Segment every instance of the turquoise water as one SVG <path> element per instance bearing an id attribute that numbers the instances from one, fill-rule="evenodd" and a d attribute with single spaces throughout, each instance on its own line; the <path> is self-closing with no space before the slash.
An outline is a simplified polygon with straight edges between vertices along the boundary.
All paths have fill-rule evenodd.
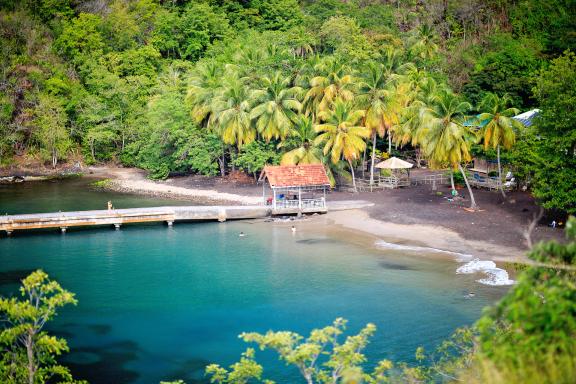
<path id="1" fill-rule="evenodd" d="M 40 182 L 27 182 L 16 184 L 0 184 L 0 215 L 11 214 L 34 213 L 52 212 L 78 210 L 107 209 L 107 202 L 112 201 L 115 208 L 126 208 L 168 205 L 188 205 L 191 201 L 171 200 L 107 191 L 92 187 L 91 183 L 97 179 L 81 178 L 46 181 Z"/>
<path id="2" fill-rule="evenodd" d="M 293 236 L 288 223 L 229 222 L 215 223 L 176 224 L 172 230 L 163 225 L 124 226 L 120 232 L 105 228 L 72 231 L 64 235 L 56 233 L 18 233 L 12 238 L 0 237 L 0 292 L 16 292 L 18 280 L 36 268 L 42 268 L 66 288 L 76 293 L 80 305 L 63 309 L 50 330 L 68 339 L 72 352 L 63 360 L 77 376 L 93 383 L 156 383 L 162 380 L 181 378 L 189 383 L 204 382 L 203 369 L 209 363 L 216 362 L 227 365 L 237 360 L 246 346 L 236 336 L 243 331 L 291 330 L 303 333 L 328 324 L 340 316 L 349 319 L 350 332 L 357 331 L 368 322 L 376 323 L 378 330 L 366 352 L 371 361 L 384 358 L 411 361 L 418 345 L 431 350 L 459 326 L 471 323 L 480 316 L 483 307 L 495 301 L 505 292 L 505 288 L 484 286 L 475 282 L 475 276 L 455 274 L 457 263 L 407 255 L 397 251 L 374 249 L 353 244 L 323 228 L 310 232 L 301 229 Z M 278 363 L 275 354 L 257 351 L 257 358 L 266 365 L 265 376 L 281 383 L 301 382 L 297 373 Z M 81 184 L 70 184 L 49 199 L 66 200 L 68 195 L 79 196 Z M 83 190 L 84 200 L 99 201 L 101 194 Z M 4 195 L 0 207 L 13 207 L 17 203 Z M 472 300 L 464 297 L 469 290 L 477 294 Z M 248 236 L 238 237 L 240 230 Z"/>

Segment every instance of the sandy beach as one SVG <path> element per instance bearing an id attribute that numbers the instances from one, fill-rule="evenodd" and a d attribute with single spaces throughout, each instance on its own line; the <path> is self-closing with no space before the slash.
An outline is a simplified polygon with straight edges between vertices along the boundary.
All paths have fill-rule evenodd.
<path id="1" fill-rule="evenodd" d="M 90 169 L 91 175 L 109 178 L 110 182 L 107 188 L 120 192 L 136 193 L 163 197 L 184 199 L 188 198 L 196 200 L 200 199 L 206 201 L 223 204 L 257 205 L 262 203 L 262 196 L 249 196 L 241 194 L 224 192 L 220 192 L 214 189 L 184 187 L 173 184 L 171 178 L 164 181 L 153 181 L 146 178 L 144 171 L 138 169 L 128 168 L 108 168 L 94 167 Z"/>
<path id="2" fill-rule="evenodd" d="M 359 193 L 333 192 L 328 197 L 328 205 L 351 199 L 366 202 L 364 209 L 340 211 L 333 210 L 326 215 L 316 217 L 311 220 L 354 232 L 357 236 L 368 235 L 372 244 L 379 240 L 384 247 L 388 242 L 393 246 L 424 247 L 458 253 L 500 262 L 526 262 L 525 252 L 527 247 L 522 233 L 536 206 L 527 193 L 514 192 L 505 205 L 496 192 L 475 191 L 483 212 L 469 213 L 463 210 L 467 202 L 457 205 L 450 203 L 427 185 L 396 190 Z M 89 169 L 92 176 L 110 178 L 109 188 L 121 192 L 140 193 L 171 198 L 201 200 L 215 204 L 233 204 L 249 205 L 260 204 L 262 200 L 262 187 L 253 183 L 237 183 L 222 179 L 193 176 L 174 177 L 163 181 L 153 181 L 146 178 L 144 171 L 136 169 L 99 167 Z M 540 225 L 532 236 L 537 240 L 561 237 L 561 232 Z"/>

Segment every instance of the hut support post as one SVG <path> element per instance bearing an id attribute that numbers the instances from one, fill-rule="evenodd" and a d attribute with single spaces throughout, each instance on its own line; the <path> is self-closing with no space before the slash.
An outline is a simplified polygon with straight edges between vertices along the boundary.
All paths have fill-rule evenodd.
<path id="1" fill-rule="evenodd" d="M 277 189 L 273 188 L 273 208 L 275 211 L 276 207 L 276 190 Z"/>
<path id="2" fill-rule="evenodd" d="M 299 204 L 299 209 L 301 212 L 302 208 L 302 188 L 300 187 L 298 188 L 299 196 L 298 194 Z"/>

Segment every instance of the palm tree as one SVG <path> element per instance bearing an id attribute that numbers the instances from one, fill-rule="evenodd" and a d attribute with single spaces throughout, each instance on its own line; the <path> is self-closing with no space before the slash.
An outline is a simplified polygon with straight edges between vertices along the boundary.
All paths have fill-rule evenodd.
<path id="1" fill-rule="evenodd" d="M 223 84 L 217 96 L 213 102 L 212 108 L 214 115 L 214 124 L 217 130 L 220 134 L 224 143 L 236 145 L 240 147 L 253 141 L 256 136 L 256 131 L 253 126 L 250 118 L 251 102 L 251 92 L 248 88 L 243 78 L 239 78 L 235 73 L 229 73 L 223 80 Z"/>
<path id="2" fill-rule="evenodd" d="M 203 122 L 209 125 L 213 116 L 213 101 L 219 89 L 223 73 L 220 65 L 213 61 L 207 61 L 198 64 L 194 73 L 190 79 L 190 85 L 187 96 L 187 102 L 191 104 L 192 110 L 191 114 L 194 121 L 199 124 Z"/>
<path id="3" fill-rule="evenodd" d="M 499 187 L 504 198 L 506 198 L 502 183 L 502 173 L 500 157 L 500 148 L 502 145 L 505 149 L 509 149 L 514 145 L 515 139 L 515 129 L 521 129 L 522 124 L 511 117 L 519 113 L 519 110 L 515 108 L 507 108 L 511 100 L 510 96 L 506 94 L 501 97 L 495 94 L 489 93 L 484 97 L 479 106 L 479 111 L 485 111 L 477 117 L 478 122 L 481 127 L 479 133 L 483 138 L 485 150 L 490 146 L 497 149 L 497 161 L 498 167 Z"/>
<path id="4" fill-rule="evenodd" d="M 261 80 L 262 88 L 255 91 L 252 95 L 255 105 L 250 113 L 250 117 L 256 120 L 256 127 L 261 136 L 267 141 L 280 138 L 283 139 L 290 133 L 296 113 L 300 111 L 302 106 L 296 97 L 303 91 L 298 87 L 290 87 L 290 78 L 284 78 L 280 72 L 276 72 L 273 77 L 263 77 Z"/>
<path id="5" fill-rule="evenodd" d="M 424 154 L 434 168 L 449 163 L 453 169 L 459 169 L 465 181 L 471 200 L 471 209 L 477 209 L 475 199 L 461 163 L 471 161 L 470 146 L 475 137 L 472 131 L 463 125 L 465 118 L 465 113 L 471 109 L 471 105 L 458 99 L 455 95 L 448 91 L 444 90 L 439 92 L 432 104 L 424 108 L 421 118 L 421 125 L 417 130 L 413 139 L 421 146 Z"/>
<path id="6" fill-rule="evenodd" d="M 439 86 L 433 78 L 428 77 L 424 71 L 413 70 L 409 72 L 405 79 L 403 86 L 408 87 L 407 94 L 404 100 L 404 108 L 402 112 L 400 124 L 395 127 L 395 140 L 396 144 L 403 146 L 410 143 L 415 147 L 417 163 L 419 167 L 422 151 L 415 139 L 416 133 L 423 123 L 423 118 L 428 105 L 432 105 L 435 101 L 438 93 L 445 88 Z"/>
<path id="7" fill-rule="evenodd" d="M 366 128 L 370 130 L 372 138 L 372 150 L 370 174 L 370 184 L 373 185 L 375 155 L 377 135 L 382 137 L 386 132 L 390 132 L 391 128 L 399 122 L 399 112 L 401 107 L 400 98 L 396 96 L 395 88 L 393 83 L 396 79 L 396 75 L 387 73 L 386 69 L 383 64 L 370 62 L 364 72 L 365 74 L 358 86 L 358 95 L 356 101 L 359 106 L 365 110 L 364 124 Z"/>
<path id="8" fill-rule="evenodd" d="M 318 117 L 323 123 L 315 125 L 315 130 L 320 134 L 316 139 L 317 144 L 324 144 L 323 152 L 325 155 L 330 154 L 331 163 L 336 164 L 343 158 L 348 162 L 351 171 L 354 190 L 356 191 L 356 186 L 353 163 L 365 148 L 366 144 L 364 140 L 370 136 L 370 130 L 364 126 L 358 125 L 365 115 L 365 111 L 354 109 L 351 103 L 338 98 L 333 105 L 332 109 L 319 112 Z"/>
<path id="9" fill-rule="evenodd" d="M 423 24 L 418 27 L 416 35 L 411 39 L 411 43 L 410 52 L 413 56 L 418 57 L 422 59 L 430 59 L 434 57 L 439 48 L 437 44 L 437 38 L 432 27 L 427 24 Z"/>
<path id="10" fill-rule="evenodd" d="M 354 96 L 353 92 L 354 84 L 350 69 L 335 58 L 329 57 L 319 62 L 313 69 L 320 74 L 310 79 L 310 88 L 306 94 L 304 100 L 307 112 L 311 114 L 316 117 L 320 112 L 328 110 L 337 98 L 344 101 L 348 101 L 352 100 Z"/>
<path id="11" fill-rule="evenodd" d="M 281 165 L 314 164 L 322 163 L 322 152 L 315 142 L 317 135 L 311 118 L 300 114 L 295 120 L 294 126 L 291 132 L 291 136 L 296 143 L 297 147 L 285 153 L 284 154 L 281 159 Z M 281 147 L 285 142 L 280 145 Z"/>

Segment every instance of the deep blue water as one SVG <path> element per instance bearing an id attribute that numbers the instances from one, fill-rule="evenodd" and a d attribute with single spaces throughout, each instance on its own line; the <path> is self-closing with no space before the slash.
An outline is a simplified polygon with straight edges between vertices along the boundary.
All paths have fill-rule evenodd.
<path id="1" fill-rule="evenodd" d="M 120 232 L 105 228 L 71 231 L 63 235 L 56 232 L 18 233 L 11 238 L 0 235 L 0 291 L 4 294 L 16 292 L 19 280 L 32 270 L 42 268 L 66 288 L 76 293 L 79 306 L 65 308 L 50 327 L 51 331 L 67 338 L 72 351 L 63 360 L 77 376 L 93 383 L 157 383 L 161 380 L 181 378 L 189 383 L 202 381 L 204 366 L 215 361 L 226 366 L 237 360 L 247 346 L 236 337 L 243 331 L 291 330 L 305 334 L 314 328 L 328 325 L 337 317 L 348 318 L 350 332 L 356 332 L 368 322 L 376 323 L 378 330 L 366 352 L 371 362 L 383 358 L 412 361 L 417 346 L 432 349 L 459 326 L 470 324 L 480 316 L 483 307 L 494 302 L 505 292 L 505 288 L 482 286 L 469 275 L 455 275 L 457 263 L 359 246 L 349 242 L 341 231 L 337 237 L 327 228 L 318 228 L 314 231 L 300 230 L 293 236 L 287 223 L 228 222 L 214 223 L 177 224 L 171 229 L 163 225 L 123 226 Z M 65 209 L 78 209 L 77 203 L 89 208 L 111 198 L 128 206 L 153 204 L 154 200 L 122 195 L 106 195 L 86 189 L 80 181 L 70 184 L 62 183 L 50 197 L 42 196 L 44 186 L 32 189 L 32 193 L 14 193 L 15 187 L 5 188 L 0 196 L 0 211 L 12 210 L 24 199 L 43 199 L 50 208 L 67 201 Z M 265 376 L 280 383 L 299 382 L 297 373 L 278 362 L 275 354 L 257 351 L 257 357 L 265 366 Z M 469 290 L 477 294 L 472 300 L 464 297 Z M 246 232 L 247 237 L 238 237 L 240 231 Z"/>

